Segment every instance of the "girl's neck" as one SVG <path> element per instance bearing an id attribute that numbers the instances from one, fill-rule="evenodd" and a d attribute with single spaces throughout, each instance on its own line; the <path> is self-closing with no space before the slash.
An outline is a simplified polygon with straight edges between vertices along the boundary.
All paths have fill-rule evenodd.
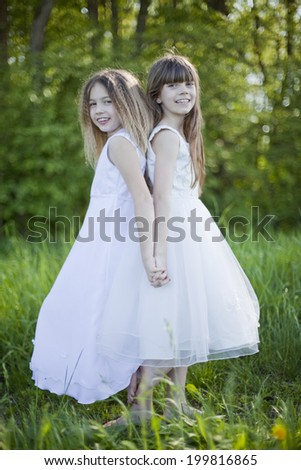
<path id="1" fill-rule="evenodd" d="M 121 126 L 119 127 L 112 132 L 106 133 L 107 134 L 107 138 L 111 137 L 113 135 L 118 132 L 122 129 L 123 129 L 123 126 Z"/>

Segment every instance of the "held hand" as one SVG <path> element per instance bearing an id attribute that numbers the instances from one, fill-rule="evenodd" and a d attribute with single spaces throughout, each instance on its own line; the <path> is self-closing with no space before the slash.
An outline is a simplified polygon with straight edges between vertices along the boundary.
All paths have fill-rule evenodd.
<path id="1" fill-rule="evenodd" d="M 170 282 L 170 278 L 168 276 L 166 269 L 157 268 L 157 270 L 154 274 L 151 281 L 151 285 L 154 287 L 161 287 Z"/>
<path id="2" fill-rule="evenodd" d="M 168 283 L 170 280 L 168 277 L 167 272 L 165 268 L 156 267 L 154 258 L 148 262 L 146 264 L 145 262 L 145 267 L 147 275 L 151 285 L 154 287 L 160 287 Z"/>
<path id="3" fill-rule="evenodd" d="M 154 287 L 160 287 L 170 282 L 170 279 L 167 272 L 166 265 L 166 260 L 162 258 L 158 257 L 155 258 L 156 271 L 153 276 L 151 284 Z"/>

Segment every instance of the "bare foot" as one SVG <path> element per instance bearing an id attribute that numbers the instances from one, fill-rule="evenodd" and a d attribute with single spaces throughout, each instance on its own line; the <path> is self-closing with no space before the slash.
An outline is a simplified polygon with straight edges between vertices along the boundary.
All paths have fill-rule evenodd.
<path id="1" fill-rule="evenodd" d="M 205 412 L 202 410 L 197 409 L 183 402 L 181 405 L 183 415 L 193 419 L 194 418 L 198 415 L 200 416 L 201 415 Z"/>
<path id="2" fill-rule="evenodd" d="M 152 417 L 152 412 L 147 410 L 142 410 L 135 407 L 131 409 L 128 416 L 121 416 L 114 420 L 112 420 L 108 422 L 103 425 L 104 428 L 113 427 L 117 427 L 122 426 L 120 427 L 128 426 L 131 421 L 134 424 L 140 425 L 144 422 L 146 421 L 150 421 Z"/>
<path id="3" fill-rule="evenodd" d="M 118 418 L 117 419 L 106 422 L 103 426 L 104 428 L 122 426 L 127 426 L 128 424 L 128 420 L 124 417 L 122 416 Z"/>
<path id="4" fill-rule="evenodd" d="M 203 411 L 195 408 L 189 405 L 185 402 L 181 402 L 178 407 L 175 403 L 169 403 L 164 413 L 164 418 L 167 420 L 177 419 L 182 415 L 190 418 L 193 419 L 198 415 L 202 415 Z"/>

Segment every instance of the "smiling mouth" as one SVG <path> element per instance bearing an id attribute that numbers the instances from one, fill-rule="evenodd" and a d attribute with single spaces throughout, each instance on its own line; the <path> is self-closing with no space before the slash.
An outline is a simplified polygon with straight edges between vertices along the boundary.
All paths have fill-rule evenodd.
<path id="1" fill-rule="evenodd" d="M 105 118 L 101 117 L 103 118 L 98 118 L 97 121 L 99 124 L 105 124 L 111 119 L 109 118 Z"/>
<path id="2" fill-rule="evenodd" d="M 186 98 L 188 99 L 182 99 L 176 100 L 176 103 L 183 104 L 189 103 L 190 101 L 190 99 Z"/>

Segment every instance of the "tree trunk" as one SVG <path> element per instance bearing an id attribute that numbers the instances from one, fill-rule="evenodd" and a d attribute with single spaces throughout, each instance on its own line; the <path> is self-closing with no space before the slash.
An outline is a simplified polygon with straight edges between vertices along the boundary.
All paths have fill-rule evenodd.
<path id="1" fill-rule="evenodd" d="M 31 33 L 31 40 L 30 47 L 31 57 L 31 61 L 33 72 L 33 81 L 35 88 L 40 89 L 42 85 L 43 81 L 43 64 L 42 55 L 44 44 L 45 31 L 46 27 L 51 15 L 55 0 L 41 0 L 39 5 L 35 13 Z"/>
<path id="2" fill-rule="evenodd" d="M 286 33 L 286 48 L 287 56 L 283 63 L 283 77 L 281 87 L 281 94 L 280 92 L 281 100 L 281 104 L 287 93 L 287 89 L 290 87 L 289 70 L 290 72 L 291 61 L 294 51 L 293 39 L 294 35 L 294 16 L 296 12 L 297 8 L 296 1 L 294 0 L 286 0 L 286 26 L 287 24 Z M 277 49 L 280 50 L 280 47 Z"/>
<path id="3" fill-rule="evenodd" d="M 98 32 L 99 26 L 98 5 L 98 0 L 87 0 L 88 15 L 92 25 L 92 27 L 95 31 L 91 39 L 91 47 L 93 56 L 96 56 L 98 42 L 99 42 Z"/>
<path id="4" fill-rule="evenodd" d="M 267 79 L 267 75 L 266 70 L 262 56 L 261 48 L 260 45 L 259 40 L 258 31 L 260 27 L 260 20 L 257 11 L 257 6 L 255 0 L 253 0 L 252 12 L 254 20 L 254 28 L 253 37 L 254 51 L 257 57 L 259 67 L 262 74 L 263 81 L 263 85 L 265 83 Z"/>
<path id="5" fill-rule="evenodd" d="M 287 54 L 290 58 L 293 54 L 293 44 L 294 24 L 294 16 L 296 12 L 297 8 L 297 5 L 295 0 L 286 0 L 287 10 Z"/>
<path id="6" fill-rule="evenodd" d="M 118 0 L 112 0 L 110 1 L 111 5 L 111 26 L 113 38 L 113 45 L 114 51 L 117 50 L 119 43 L 119 9 Z"/>
<path id="7" fill-rule="evenodd" d="M 142 39 L 144 31 L 145 31 L 147 18 L 148 14 L 148 9 L 151 3 L 151 0 L 140 0 L 140 7 L 137 20 L 136 35 L 136 48 L 138 53 L 141 49 L 142 45 Z"/>
<path id="8" fill-rule="evenodd" d="M 98 23 L 98 0 L 87 0 L 87 2 L 88 14 L 91 21 L 94 25 L 97 25 Z"/>
<path id="9" fill-rule="evenodd" d="M 8 51 L 8 25 L 7 4 L 7 0 L 0 0 L 0 59 L 1 69 L 7 67 Z"/>
<path id="10" fill-rule="evenodd" d="M 41 53 L 43 50 L 45 31 L 45 29 L 50 18 L 54 3 L 55 0 L 41 0 L 40 4 L 37 9 L 35 15 L 32 27 L 31 38 L 31 45 L 30 49 L 32 54 Z"/>
<path id="11" fill-rule="evenodd" d="M 228 15 L 229 11 L 226 0 L 205 0 L 206 4 L 211 8 L 223 14 L 224 15 Z"/>

